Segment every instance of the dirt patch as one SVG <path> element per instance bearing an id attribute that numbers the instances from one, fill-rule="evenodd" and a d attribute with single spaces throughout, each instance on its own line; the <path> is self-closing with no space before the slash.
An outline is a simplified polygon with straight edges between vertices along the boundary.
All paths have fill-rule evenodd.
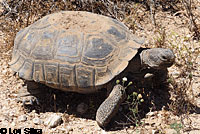
<path id="1" fill-rule="evenodd" d="M 3 4 L 4 8 L 0 8 L 1 17 L 0 48 L 0 106 L 0 128 L 15 128 L 24 130 L 26 128 L 42 129 L 43 133 L 111 133 L 169 133 L 193 133 L 195 134 L 200 133 L 200 112 L 199 107 L 194 107 L 200 105 L 199 88 L 200 90 L 200 70 L 199 41 L 193 40 L 194 34 L 187 26 L 190 26 L 186 11 L 181 3 L 171 3 L 169 2 L 164 4 L 157 2 L 161 5 L 156 8 L 155 13 L 156 27 L 152 22 L 151 15 L 148 4 L 140 3 L 133 3 L 129 1 L 111 1 L 106 3 L 98 1 L 78 3 L 78 1 L 68 2 L 64 3 L 60 1 L 53 3 L 48 3 L 42 0 L 40 4 L 28 2 L 18 4 L 13 1 L 9 0 Z M 94 119 L 96 110 L 98 106 L 105 98 L 104 94 L 100 95 L 89 95 L 89 96 L 71 93 L 64 93 L 59 91 L 55 91 L 48 88 L 46 93 L 41 99 L 42 104 L 40 107 L 36 107 L 24 108 L 22 103 L 18 101 L 17 96 L 19 89 L 26 88 L 27 84 L 12 72 L 8 65 L 11 56 L 14 36 L 16 32 L 34 22 L 43 16 L 61 10 L 85 10 L 113 17 L 124 22 L 129 27 L 131 31 L 146 38 L 146 47 L 158 47 L 171 48 L 174 52 L 176 56 L 176 62 L 174 66 L 169 69 L 169 73 L 170 77 L 169 82 L 170 91 L 163 91 L 164 88 L 161 87 L 155 90 L 150 90 L 147 94 L 143 94 L 145 103 L 140 107 L 147 107 L 147 110 L 139 120 L 141 124 L 129 123 L 133 120 L 126 115 L 123 109 L 127 109 L 127 105 L 122 104 L 122 111 L 119 112 L 113 121 L 110 131 L 105 131 L 98 127 Z M 44 122 L 54 113 L 61 115 L 63 123 L 55 128 L 50 128 L 46 126 Z M 193 13 L 197 18 L 195 23 L 200 24 L 199 17 L 199 9 L 200 3 L 194 0 L 192 5 Z M 82 102 L 88 105 L 88 112 L 82 115 L 77 112 L 77 106 Z M 24 16 L 16 16 L 19 12 Z M 74 24 L 69 20 L 70 26 Z M 38 6 L 42 7 L 38 9 L 34 8 Z M 18 10 L 23 6 L 23 10 Z M 2 18 L 6 16 L 7 20 Z M 29 6 L 31 10 L 27 10 Z M 30 16 L 30 12 L 34 13 Z M 47 98 L 44 101 L 42 98 Z M 8 10 L 10 9 L 17 9 L 15 10 Z M 41 87 L 45 89 L 48 87 Z M 29 13 L 25 12 L 26 9 Z M 40 121 L 34 121 L 39 119 Z"/>

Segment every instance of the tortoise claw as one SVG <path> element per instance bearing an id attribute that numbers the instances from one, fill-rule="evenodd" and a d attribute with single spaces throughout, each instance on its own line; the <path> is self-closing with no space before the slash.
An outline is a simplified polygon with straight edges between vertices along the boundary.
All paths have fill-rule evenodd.
<path id="1" fill-rule="evenodd" d="M 32 105 L 37 104 L 35 105 L 39 105 L 40 104 L 38 99 L 37 96 L 43 93 L 41 92 L 43 91 L 39 90 L 38 86 L 35 85 L 38 85 L 33 82 L 29 82 L 28 84 L 27 82 L 27 86 L 25 86 L 19 90 L 18 95 L 18 101 L 22 102 L 23 106 Z"/>
<path id="2" fill-rule="evenodd" d="M 33 96 L 25 96 L 23 97 L 21 103 L 22 101 L 23 106 L 32 105 L 37 104 L 35 105 L 40 105 L 39 100 L 38 101 L 37 97 Z"/>

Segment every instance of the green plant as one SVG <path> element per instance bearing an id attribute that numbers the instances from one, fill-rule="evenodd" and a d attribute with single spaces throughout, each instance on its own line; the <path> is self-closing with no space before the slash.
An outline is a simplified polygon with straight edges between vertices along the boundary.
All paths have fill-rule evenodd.
<path id="1" fill-rule="evenodd" d="M 181 123 L 179 123 L 175 122 L 175 123 L 170 124 L 170 128 L 175 130 L 177 133 L 178 134 L 180 134 L 180 131 L 183 127 Z"/>
<path id="2" fill-rule="evenodd" d="M 132 121 L 136 126 L 136 127 L 142 124 L 141 120 L 140 122 L 139 109 L 139 105 L 141 105 L 144 101 L 144 100 L 141 94 L 139 92 L 139 94 L 136 92 L 132 92 L 132 94 L 128 95 L 126 103 L 128 104 L 130 113 L 131 113 L 130 119 L 132 119 Z"/>
<path id="3" fill-rule="evenodd" d="M 125 115 L 127 119 L 131 122 L 136 125 L 136 127 L 144 123 L 140 121 L 139 110 L 139 105 L 141 105 L 144 101 L 142 94 L 136 92 L 132 92 L 132 93 L 128 95 L 125 103 L 128 105 L 129 112 L 130 113 Z M 131 81 L 128 82 L 128 80 L 125 76 L 124 78 L 123 76 L 122 81 L 118 80 L 116 80 L 116 84 L 120 84 L 124 87 L 125 91 L 129 86 L 133 84 L 133 82 Z M 139 89 L 138 92 L 140 91 Z"/>

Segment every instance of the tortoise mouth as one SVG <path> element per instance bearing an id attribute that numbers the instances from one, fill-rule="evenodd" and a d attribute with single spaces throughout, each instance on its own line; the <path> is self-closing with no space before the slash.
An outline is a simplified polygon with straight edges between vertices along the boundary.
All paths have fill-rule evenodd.
<path id="1" fill-rule="evenodd" d="M 170 67 L 174 64 L 175 60 L 174 58 L 168 59 L 164 59 L 162 56 L 160 59 L 160 65 L 158 65 L 162 68 L 166 68 Z"/>
<path id="2" fill-rule="evenodd" d="M 155 62 L 149 62 L 148 67 L 155 69 L 159 69 L 157 70 L 161 69 L 164 69 L 170 67 L 174 64 L 174 60 L 166 60 L 168 59 L 163 60 L 162 58 L 158 58 L 160 59 Z"/>
<path id="3" fill-rule="evenodd" d="M 160 60 L 160 62 L 152 63 L 154 64 L 150 63 L 149 63 L 147 68 L 150 68 L 158 70 L 163 69 L 165 69 L 172 66 L 174 63 L 174 61 L 166 61 Z"/>
<path id="4" fill-rule="evenodd" d="M 167 58 L 162 56 L 160 59 L 161 61 L 161 66 L 167 67 L 171 67 L 174 63 L 175 61 L 175 57 Z"/>
<path id="5" fill-rule="evenodd" d="M 165 62 L 161 64 L 162 69 L 163 68 L 167 68 L 172 66 L 174 62 Z"/>

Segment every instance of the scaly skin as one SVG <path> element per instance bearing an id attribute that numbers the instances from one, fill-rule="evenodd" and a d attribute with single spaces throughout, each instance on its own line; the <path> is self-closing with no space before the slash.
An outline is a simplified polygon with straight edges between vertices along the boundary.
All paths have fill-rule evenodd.
<path id="1" fill-rule="evenodd" d="M 97 111 L 96 116 L 96 120 L 99 126 L 102 127 L 106 127 L 107 125 L 110 121 L 112 117 L 114 117 L 118 110 L 120 105 L 124 100 L 126 98 L 126 94 L 125 89 L 124 87 L 118 84 L 119 85 L 114 86 L 113 90 L 112 91 L 105 101 L 101 104 Z"/>

